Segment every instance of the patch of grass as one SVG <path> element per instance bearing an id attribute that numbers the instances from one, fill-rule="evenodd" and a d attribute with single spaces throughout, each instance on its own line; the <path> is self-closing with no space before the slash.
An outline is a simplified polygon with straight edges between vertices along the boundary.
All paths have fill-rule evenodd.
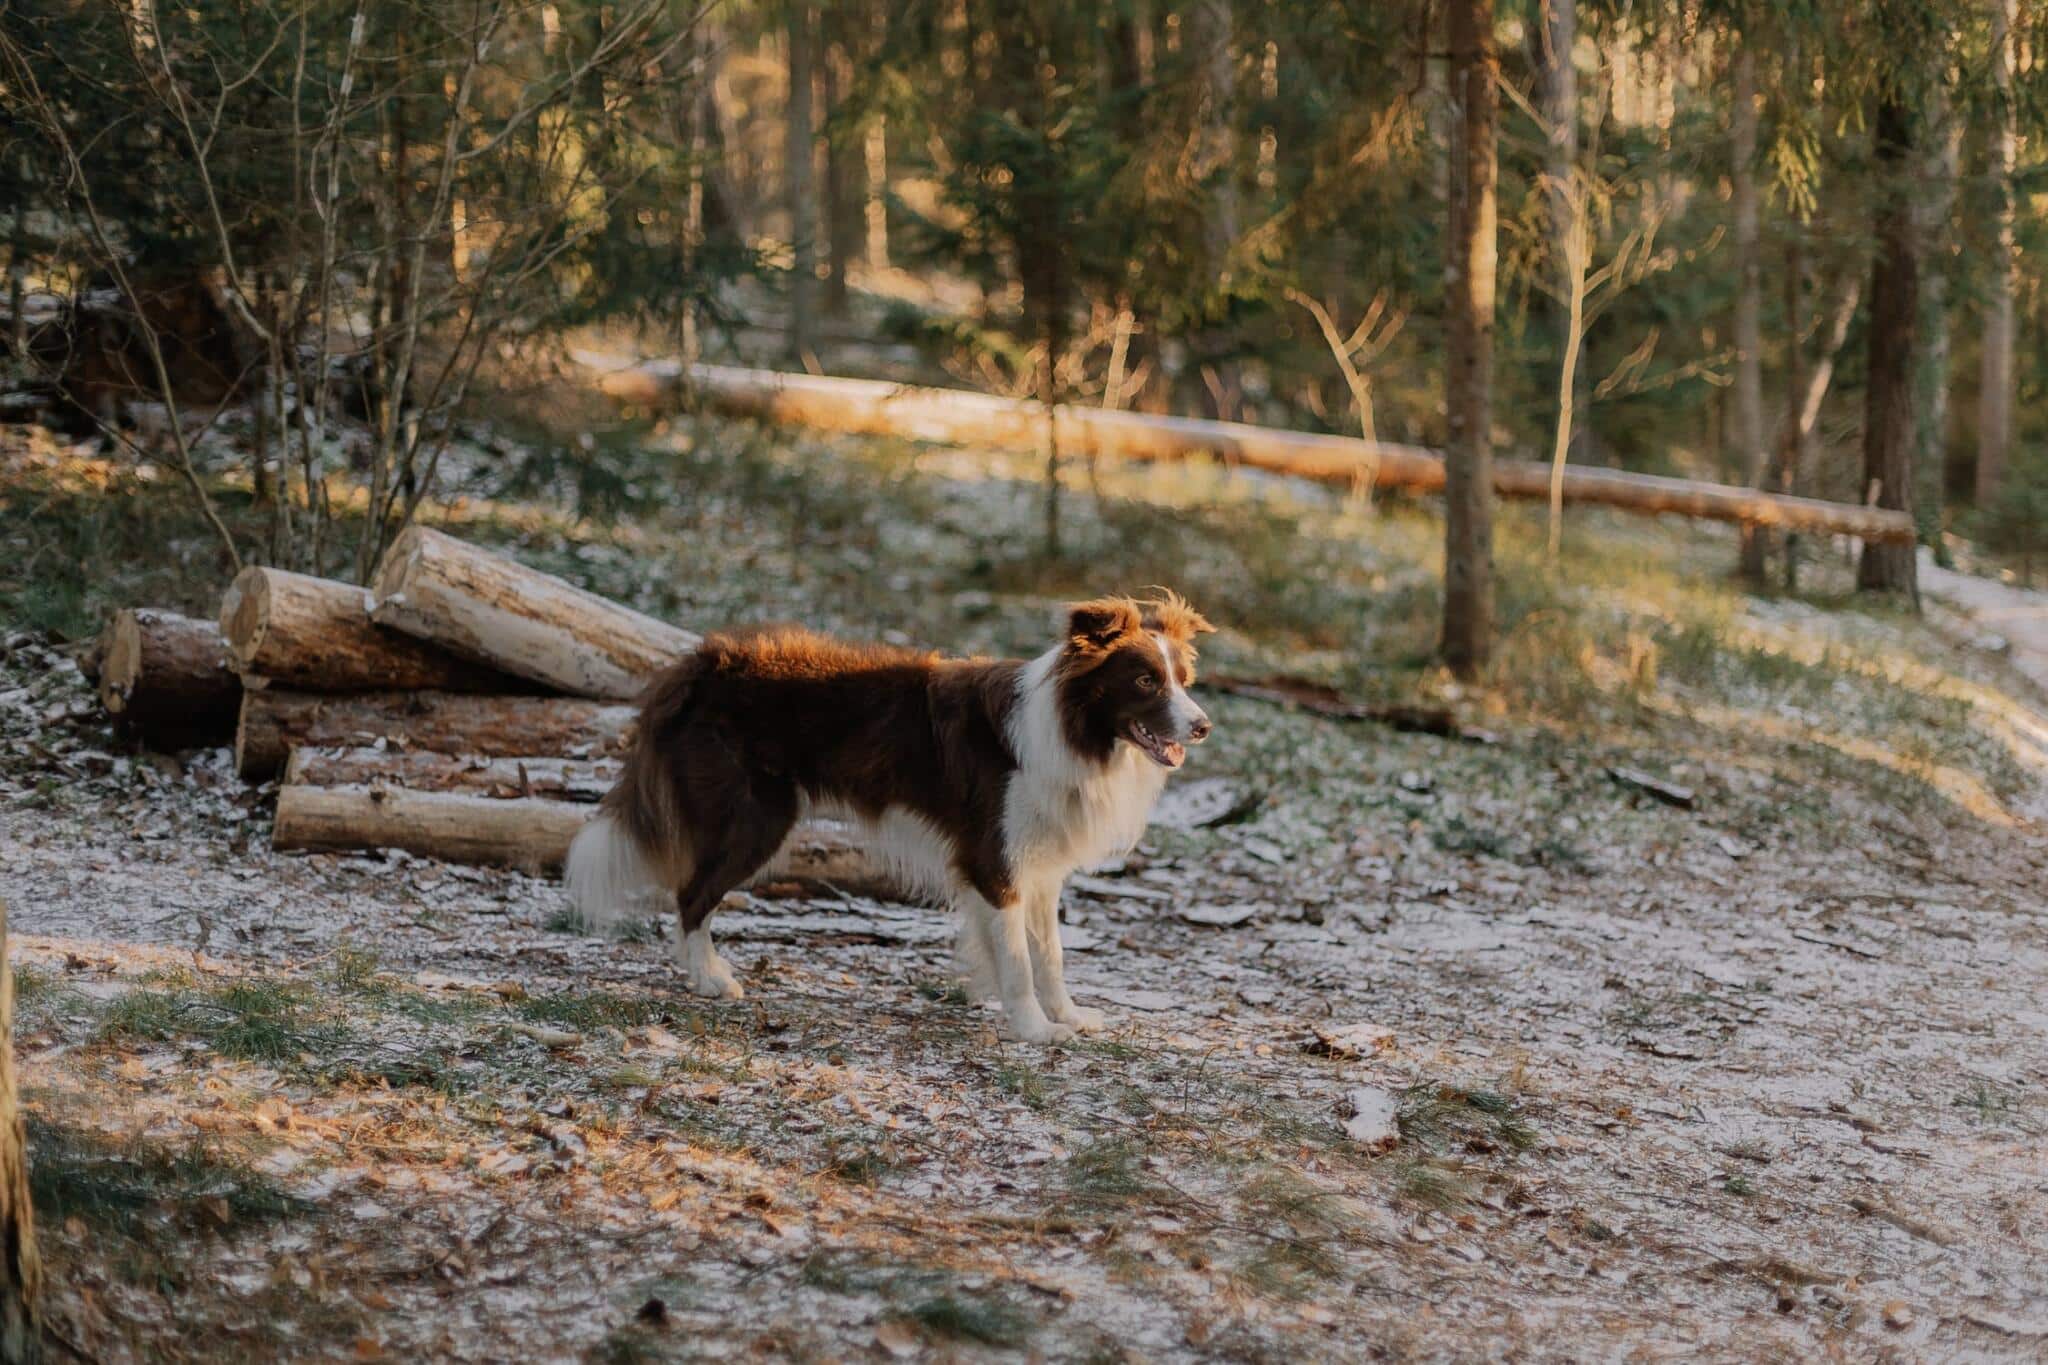
<path id="1" fill-rule="evenodd" d="M 996 1085 L 999 1090 L 1018 1099 L 1030 1109 L 1041 1112 L 1051 1100 L 1051 1089 L 1047 1077 L 1034 1067 L 1024 1063 L 1006 1061 L 997 1064 L 994 1075 Z"/>
<path id="2" fill-rule="evenodd" d="M 911 1306 L 908 1316 L 928 1330 L 944 1337 L 978 1342 L 992 1346 L 1015 1346 L 1023 1343 L 1030 1334 L 1030 1321 L 1013 1306 L 993 1296 L 969 1296 L 955 1292 L 939 1294 Z"/>
<path id="3" fill-rule="evenodd" d="M 1757 1188 L 1753 1181 L 1739 1173 L 1727 1176 L 1722 1185 L 1723 1192 L 1740 1197 L 1751 1197 L 1757 1193 Z"/>
<path id="4" fill-rule="evenodd" d="M 2010 1118 L 2017 1107 L 2016 1096 L 2011 1088 L 1980 1079 L 1973 1081 L 1969 1090 L 1957 1096 L 1952 1102 L 1952 1106 L 1970 1111 L 1976 1123 L 1989 1124 L 2005 1121 Z"/>
<path id="5" fill-rule="evenodd" d="M 593 991 L 564 993 L 529 997 L 516 1003 L 514 1012 L 529 1022 L 552 1025 L 576 1031 L 588 1031 L 608 1027 L 626 1029 L 657 1022 L 665 1016 L 667 1007 L 661 1002 L 646 998 Z"/>
<path id="6" fill-rule="evenodd" d="M 306 989 L 298 984 L 247 977 L 215 990 L 186 989 L 165 991 L 137 988 L 111 1003 L 103 1013 L 97 1037 L 102 1043 L 136 1040 L 168 1041 L 182 1037 L 198 1039 L 225 1057 L 269 1064 L 289 1063 L 304 1054 L 330 1051 L 352 1041 L 352 1033 L 342 1024 L 316 1017 Z"/>
<path id="7" fill-rule="evenodd" d="M 1519 1152 L 1535 1146 L 1539 1136 L 1510 1097 L 1493 1090 L 1470 1090 L 1434 1083 L 1426 1083 L 1404 1090 L 1396 1119 L 1403 1140 L 1435 1153 L 1447 1151 L 1488 1152 L 1504 1148 Z"/>
<path id="8" fill-rule="evenodd" d="M 1425 1208 L 1447 1210 L 1469 1203 L 1474 1193 L 1471 1181 L 1456 1164 L 1432 1158 L 1416 1158 L 1401 1162 L 1395 1169 L 1394 1183 L 1397 1196 L 1408 1203 Z"/>
<path id="9" fill-rule="evenodd" d="M 1074 1153 L 1063 1165 L 1062 1176 L 1066 1194 L 1080 1206 L 1099 1209 L 1124 1207 L 1159 1202 L 1166 1191 L 1144 1174 L 1141 1151 L 1135 1142 L 1120 1137 L 1096 1141 Z"/>
<path id="10" fill-rule="evenodd" d="M 26 1118 L 28 1148 L 33 1155 L 29 1171 L 30 1193 L 39 1220 L 58 1227 L 73 1217 L 100 1235 L 137 1235 L 151 1219 L 166 1214 L 199 1225 L 267 1221 L 307 1210 L 309 1206 L 272 1185 L 234 1159 L 196 1142 L 181 1146 L 123 1138 L 59 1124 L 30 1113 Z"/>

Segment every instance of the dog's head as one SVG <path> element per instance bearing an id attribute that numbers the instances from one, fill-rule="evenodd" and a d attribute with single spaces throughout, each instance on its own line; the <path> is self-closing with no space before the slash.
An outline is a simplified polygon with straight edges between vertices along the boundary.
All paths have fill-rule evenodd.
<path id="1" fill-rule="evenodd" d="M 1155 599 L 1108 597 L 1070 605 L 1066 614 L 1066 636 L 1057 667 L 1063 723 L 1070 743 L 1083 755 L 1106 761 L 1120 743 L 1129 743 L 1163 768 L 1177 769 L 1185 759 L 1185 745 L 1201 742 L 1212 730 L 1210 719 L 1188 694 L 1196 666 L 1195 636 L 1215 628 L 1176 594 L 1165 590 Z"/>

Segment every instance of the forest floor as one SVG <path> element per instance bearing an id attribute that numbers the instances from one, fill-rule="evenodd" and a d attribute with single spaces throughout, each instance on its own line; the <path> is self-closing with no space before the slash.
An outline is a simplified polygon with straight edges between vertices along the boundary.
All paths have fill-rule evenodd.
<path id="1" fill-rule="evenodd" d="M 1437 528 L 1427 505 L 1364 507 L 1201 469 L 1104 470 L 1101 498 L 1069 490 L 1066 557 L 1036 553 L 1040 493 L 1023 461 L 681 426 L 620 428 L 578 460 L 537 448 L 473 460 L 442 519 L 552 570 L 692 626 L 782 617 L 964 650 L 1040 648 L 1061 595 L 1166 581 L 1219 621 L 1209 668 L 1303 673 L 1365 695 L 1453 704 L 1482 735 L 1467 742 L 1344 723 L 1229 695 L 1204 698 L 1219 723 L 1136 854 L 1071 886 L 1065 910 L 1075 994 L 1115 1015 L 1108 1034 L 1053 1049 L 1014 1044 L 950 976 L 950 927 L 935 911 L 839 899 L 740 897 L 714 921 L 749 998 L 713 1006 L 680 993 L 662 925 L 613 943 L 575 933 L 551 882 L 403 857 L 272 854 L 268 792 L 235 781 L 224 753 L 138 754 L 105 730 L 67 648 L 108 604 L 158 599 L 203 610 L 221 587 L 202 535 L 147 486 L 83 486 L 46 458 L 4 471 L 0 678 L 0 889 L 12 911 L 31 1158 L 59 1331 L 93 1358 L 950 1358 L 1137 1359 L 2036 1358 L 2048 1352 L 2048 801 L 2048 721 L 2013 660 L 1971 641 L 2003 628 L 1932 606 L 1925 621 L 1850 601 L 1838 561 L 1811 566 L 1807 598 L 1746 598 L 1725 581 L 1733 540 L 1680 525 L 1577 516 L 1556 578 L 1540 565 L 1541 525 L 1512 510 L 1502 519 L 1502 650 L 1487 687 L 1461 690 L 1428 668 Z M 1691 788 L 1690 810 L 1651 801 L 1617 767 Z"/>

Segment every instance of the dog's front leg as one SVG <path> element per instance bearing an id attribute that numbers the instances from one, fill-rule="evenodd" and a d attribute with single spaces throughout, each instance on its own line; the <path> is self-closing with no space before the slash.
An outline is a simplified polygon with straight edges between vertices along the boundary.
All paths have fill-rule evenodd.
<path id="1" fill-rule="evenodd" d="M 1063 954 L 1058 921 L 1061 883 L 1055 880 L 1034 886 L 1025 896 L 1024 905 L 1033 979 L 1038 1000 L 1049 1019 L 1084 1032 L 1098 1031 L 1106 1024 L 1103 1011 L 1074 1004 L 1064 985 Z"/>
<path id="2" fill-rule="evenodd" d="M 1074 1034 L 1075 1026 L 1049 1019 L 1034 990 L 1032 956 L 1028 926 L 1030 899 L 1021 897 L 1009 907 L 999 907 L 971 891 L 964 897 L 963 914 L 974 917 L 981 941 L 986 948 L 1009 1028 L 1015 1036 L 1026 1042 L 1051 1043 L 1063 1041 Z"/>

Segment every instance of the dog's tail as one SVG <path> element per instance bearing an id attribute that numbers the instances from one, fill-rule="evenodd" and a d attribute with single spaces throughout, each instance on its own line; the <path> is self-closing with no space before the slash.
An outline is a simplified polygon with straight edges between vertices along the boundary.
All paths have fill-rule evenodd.
<path id="1" fill-rule="evenodd" d="M 606 931 L 653 908 L 653 899 L 665 889 L 655 867 L 619 816 L 607 810 L 588 822 L 573 839 L 566 858 L 565 879 L 570 902 L 589 932 Z"/>
<path id="2" fill-rule="evenodd" d="M 684 658 L 656 678 L 644 695 L 636 735 L 619 780 L 604 801 L 599 814 L 576 835 L 566 856 L 565 879 L 571 904 L 590 932 L 602 932 L 630 919 L 673 906 L 666 897 L 682 885 L 691 867 L 692 841 L 676 798 L 675 734 L 689 715 L 696 683 L 714 662 L 704 649 Z"/>

